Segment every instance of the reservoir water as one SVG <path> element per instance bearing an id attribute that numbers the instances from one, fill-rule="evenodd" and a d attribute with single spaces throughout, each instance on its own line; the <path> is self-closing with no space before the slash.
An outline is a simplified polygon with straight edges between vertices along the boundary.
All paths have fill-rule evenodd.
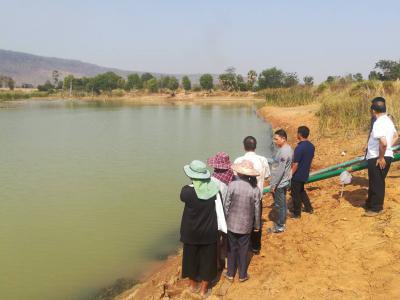
<path id="1" fill-rule="evenodd" d="M 258 139 L 258 153 L 269 157 L 271 128 L 256 116 L 254 106 L 188 106 L 184 105 L 156 106 L 122 105 L 73 101 L 28 101 L 0 109 L 0 299 L 15 300 L 57 300 L 92 299 L 99 289 L 112 283 L 116 278 L 130 277 L 143 271 L 147 263 L 171 252 L 179 246 L 179 224 L 183 205 L 179 200 L 180 187 L 188 182 L 181 168 L 193 159 L 205 160 L 218 151 L 228 152 L 232 159 L 242 154 L 242 141 L 245 136 L 252 135 Z"/>

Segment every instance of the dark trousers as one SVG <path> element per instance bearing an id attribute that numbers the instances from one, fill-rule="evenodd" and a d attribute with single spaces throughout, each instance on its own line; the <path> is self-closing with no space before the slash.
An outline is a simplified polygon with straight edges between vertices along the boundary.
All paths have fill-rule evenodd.
<path id="1" fill-rule="evenodd" d="M 292 180 L 291 183 L 291 193 L 293 201 L 293 212 L 295 216 L 301 216 L 301 212 L 302 204 L 304 205 L 305 211 L 309 212 L 313 210 L 310 200 L 304 187 L 305 183 L 300 181 Z"/>
<path id="2" fill-rule="evenodd" d="M 239 234 L 228 231 L 227 238 L 228 236 L 228 266 L 227 275 L 233 277 L 234 277 L 238 268 L 239 272 L 239 278 L 243 279 L 247 277 L 248 261 L 247 262 L 249 248 L 250 244 L 250 234 Z"/>
<path id="3" fill-rule="evenodd" d="M 260 225 L 260 230 L 256 232 L 254 231 L 252 231 L 251 236 L 251 247 L 253 251 L 259 251 L 261 250 L 261 246 L 262 228 L 262 221 L 260 221 L 261 227 Z M 262 201 L 261 199 L 260 208 L 260 217 L 262 220 Z"/>
<path id="4" fill-rule="evenodd" d="M 201 245 L 199 244 L 195 245 L 183 243 L 182 270 L 182 279 L 187 277 L 193 280 L 197 280 L 210 281 L 217 277 L 217 243 Z"/>
<path id="5" fill-rule="evenodd" d="M 368 166 L 368 175 L 369 181 L 368 198 L 366 202 L 366 209 L 377 212 L 381 211 L 383 208 L 385 192 L 385 179 L 389 171 L 392 160 L 393 159 L 389 157 L 385 157 L 386 167 L 382 170 L 377 163 L 377 158 L 367 160 Z"/>

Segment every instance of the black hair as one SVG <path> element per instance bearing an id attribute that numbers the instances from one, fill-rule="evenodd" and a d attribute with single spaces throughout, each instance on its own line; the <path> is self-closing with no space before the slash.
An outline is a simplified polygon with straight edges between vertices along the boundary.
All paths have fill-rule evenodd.
<path id="1" fill-rule="evenodd" d="M 300 126 L 299 128 L 298 126 L 298 131 L 297 131 L 299 135 L 303 138 L 307 139 L 308 138 L 310 133 L 310 129 L 306 126 Z"/>
<path id="2" fill-rule="evenodd" d="M 278 130 L 274 132 L 276 133 L 273 134 L 280 136 L 280 137 L 286 139 L 287 141 L 287 134 L 285 130 L 281 129 Z"/>
<path id="3" fill-rule="evenodd" d="M 376 97 L 370 101 L 372 102 L 370 103 L 374 104 L 378 102 L 383 102 L 384 105 L 386 101 L 385 98 L 381 97 Z"/>
<path id="4" fill-rule="evenodd" d="M 253 188 L 256 187 L 257 187 L 257 178 L 253 176 L 250 176 L 242 174 L 238 174 L 240 178 L 241 177 L 244 180 L 250 183 L 250 184 Z"/>
<path id="5" fill-rule="evenodd" d="M 377 113 L 385 113 L 386 111 L 386 106 L 384 102 L 383 103 L 381 102 L 376 102 L 371 105 L 371 110 L 373 110 Z"/>
<path id="6" fill-rule="evenodd" d="M 244 149 L 247 151 L 254 151 L 256 149 L 257 143 L 256 139 L 252 136 L 247 136 L 243 141 Z"/>

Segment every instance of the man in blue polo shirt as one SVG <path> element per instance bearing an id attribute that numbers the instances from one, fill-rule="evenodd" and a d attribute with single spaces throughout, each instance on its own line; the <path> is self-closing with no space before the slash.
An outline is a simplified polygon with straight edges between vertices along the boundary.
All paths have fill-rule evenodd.
<path id="1" fill-rule="evenodd" d="M 297 136 L 299 142 L 297 146 L 294 151 L 294 154 L 292 166 L 292 174 L 291 187 L 293 203 L 293 218 L 300 218 L 301 214 L 302 204 L 304 205 L 304 211 L 309 213 L 313 213 L 313 209 L 311 203 L 304 187 L 304 186 L 308 179 L 312 161 L 314 156 L 315 148 L 314 146 L 308 139 L 310 131 L 308 127 L 304 126 L 300 126 L 298 129 Z"/>

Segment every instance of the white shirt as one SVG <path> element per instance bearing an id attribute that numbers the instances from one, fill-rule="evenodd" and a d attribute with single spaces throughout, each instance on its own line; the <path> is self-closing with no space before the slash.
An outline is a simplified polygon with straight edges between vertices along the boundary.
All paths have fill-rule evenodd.
<path id="1" fill-rule="evenodd" d="M 234 161 L 235 164 L 240 163 L 244 160 L 252 161 L 254 169 L 256 169 L 260 174 L 261 175 L 257 177 L 257 185 L 262 193 L 263 193 L 264 185 L 264 179 L 269 177 L 270 175 L 270 170 L 269 166 L 268 161 L 265 157 L 258 155 L 254 152 L 250 151 L 245 153 L 245 155 L 238 158 Z"/>
<path id="2" fill-rule="evenodd" d="M 378 117 L 376 121 L 374 122 L 373 126 L 368 143 L 368 149 L 366 159 L 371 159 L 379 157 L 379 139 L 385 136 L 387 143 L 387 148 L 384 155 L 386 157 L 393 157 L 393 152 L 392 147 L 393 139 L 395 135 L 396 131 L 395 127 L 391 119 L 387 115 L 383 115 Z"/>
<path id="3" fill-rule="evenodd" d="M 221 193 L 222 197 L 222 200 L 221 198 L 223 205 L 225 202 L 227 191 L 227 185 L 225 183 L 214 177 L 211 177 L 211 180 L 217 184 Z"/>

